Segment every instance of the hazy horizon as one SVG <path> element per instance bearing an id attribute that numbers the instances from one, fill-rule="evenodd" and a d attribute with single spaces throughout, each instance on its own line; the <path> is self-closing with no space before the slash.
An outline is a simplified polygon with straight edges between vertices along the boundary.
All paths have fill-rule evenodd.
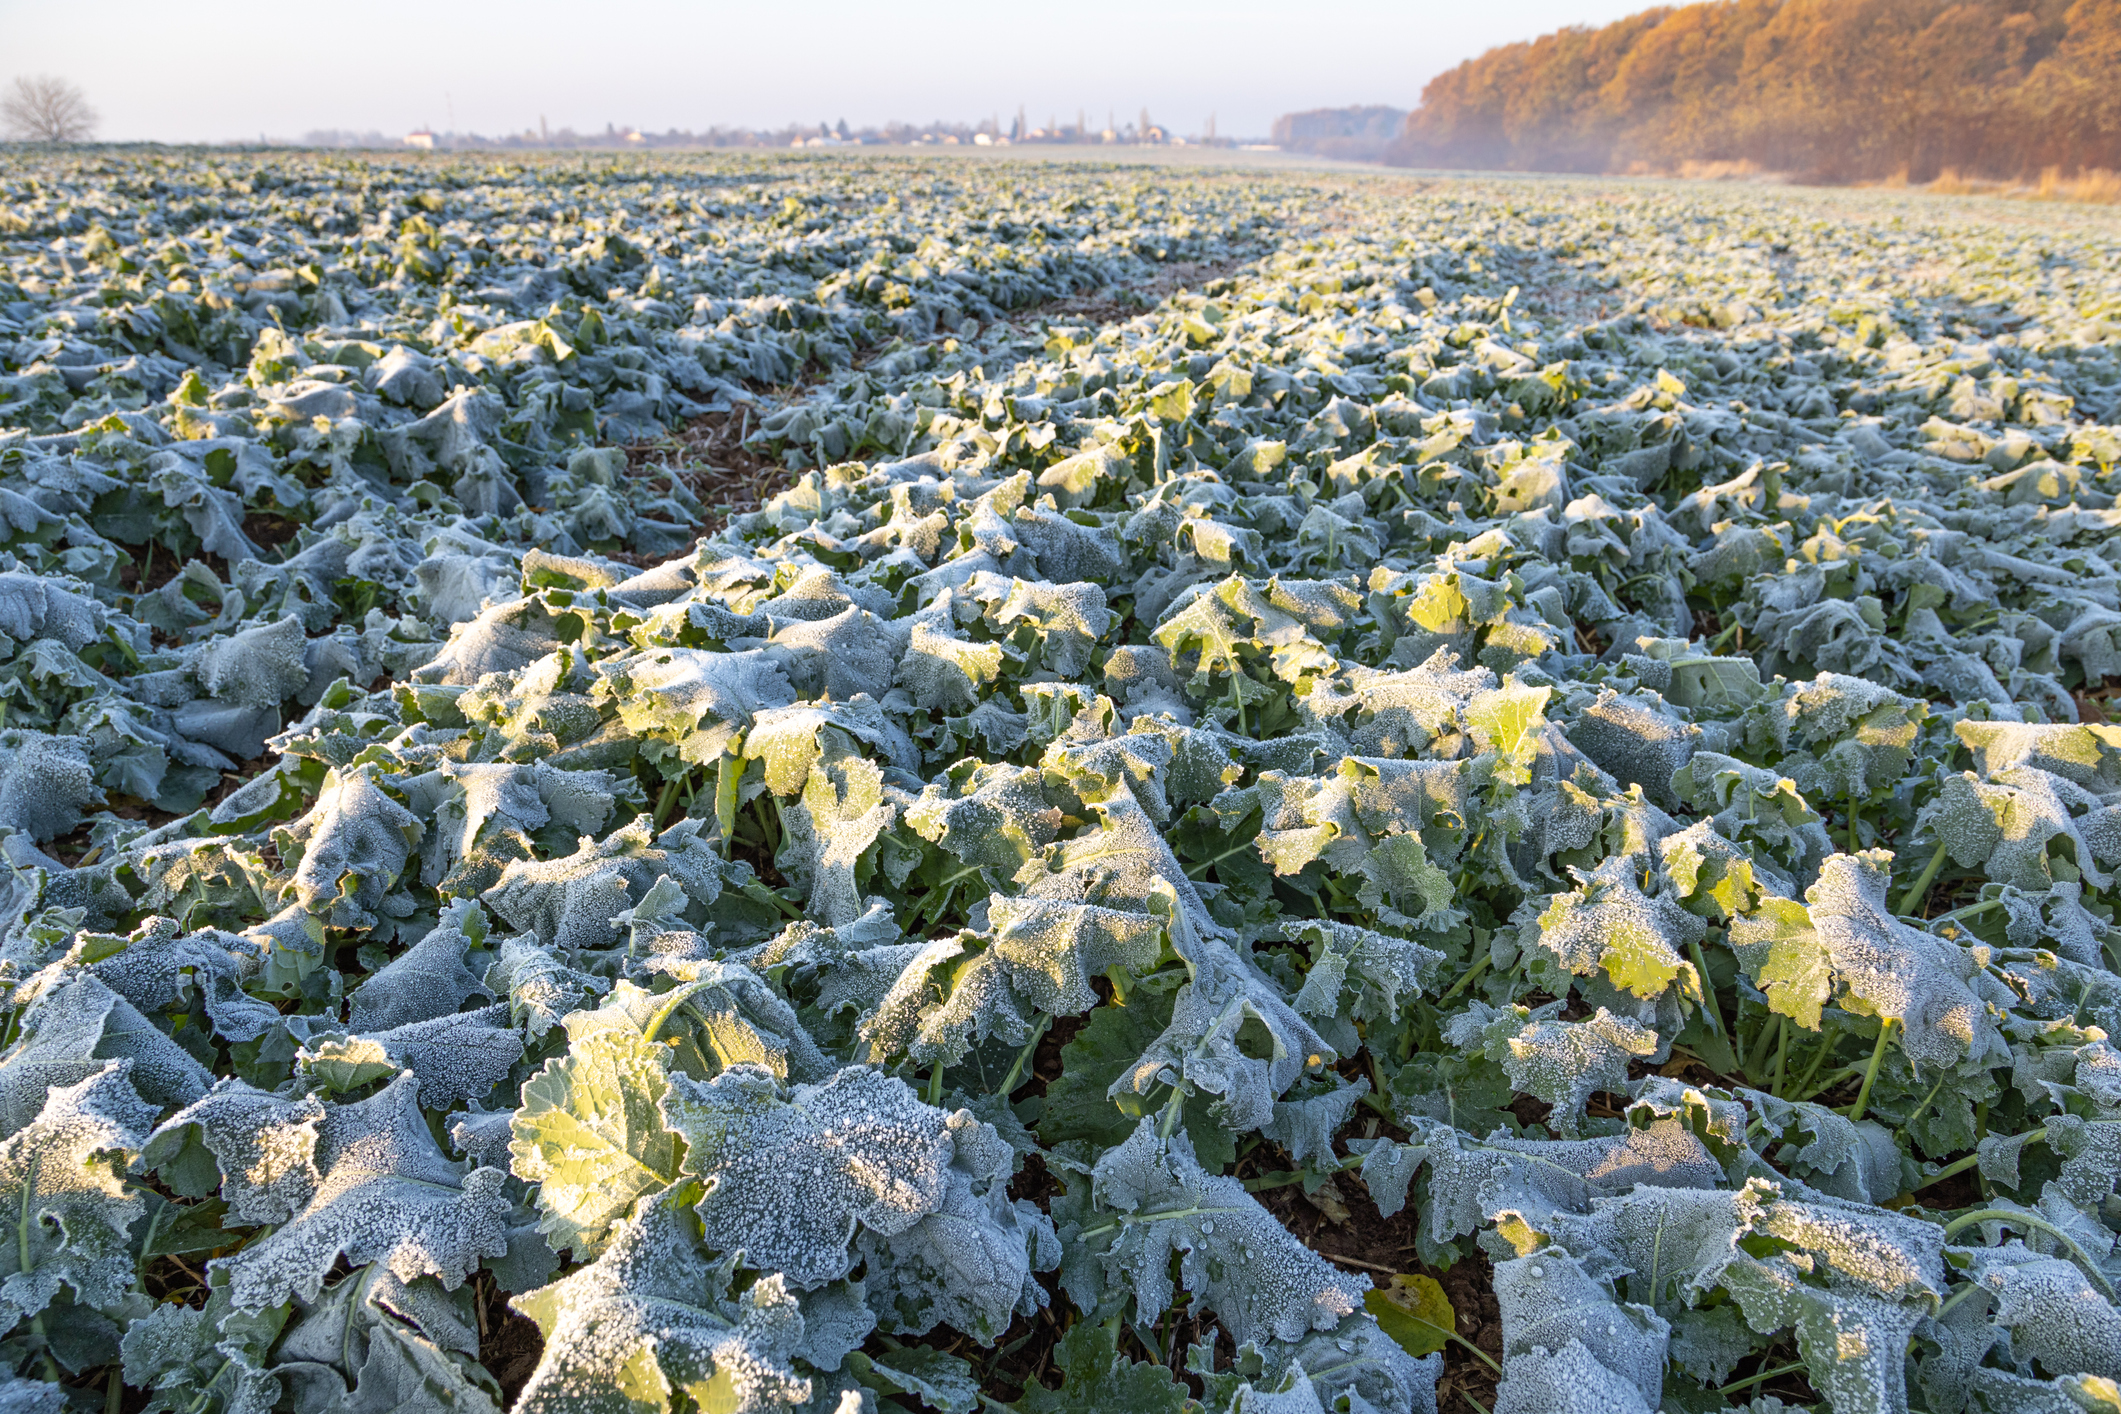
<path id="1" fill-rule="evenodd" d="M 823 0 L 802 10 L 645 0 L 609 23 L 600 11 L 539 0 L 503 7 L 382 0 L 351 13 L 210 0 L 179 7 L 126 0 L 79 8 L 0 0 L 0 79 L 49 72 L 79 85 L 100 115 L 99 138 L 172 142 L 295 138 L 319 130 L 398 133 L 422 127 L 494 136 L 539 127 L 601 133 L 610 124 L 650 131 L 836 123 L 1011 121 L 1021 106 L 1032 124 L 1134 119 L 1145 106 L 1156 121 L 1179 133 L 1201 132 L 1212 114 L 1224 136 L 1264 135 L 1280 113 L 1361 103 L 1412 107 L 1429 77 L 1492 46 L 1574 24 L 1599 24 L 1643 8 L 1642 0 L 1535 0 L 1485 11 L 1450 4 L 1342 0 L 1295 15 L 1260 1 L 1125 4 L 1094 0 L 1065 12 L 987 9 L 952 0 L 910 0 L 889 9 Z"/>

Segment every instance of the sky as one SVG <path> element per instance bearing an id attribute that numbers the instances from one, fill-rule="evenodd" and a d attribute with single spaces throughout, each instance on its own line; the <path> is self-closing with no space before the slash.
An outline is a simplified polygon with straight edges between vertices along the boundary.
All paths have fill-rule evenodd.
<path id="1" fill-rule="evenodd" d="M 102 118 L 98 136 L 111 140 L 212 141 L 296 137 L 319 128 L 398 133 L 422 126 L 492 135 L 549 124 L 552 129 L 766 127 L 794 124 L 1010 120 L 1021 106 L 1033 125 L 1115 114 L 1123 125 L 1146 106 L 1153 120 L 1183 134 L 1202 132 L 1212 113 L 1222 136 L 1264 135 L 1281 112 L 1363 103 L 1413 107 L 1427 78 L 1491 46 L 1573 24 L 1600 24 L 1645 7 L 1646 0 L 1307 0 L 1215 0 L 1070 0 L 1065 5 L 944 0 L 805 0 L 798 4 L 684 0 L 455 2 L 451 0 L 366 0 L 358 4 L 169 0 L 0 0 L 0 84 L 19 74 L 52 73 L 79 84 Z"/>

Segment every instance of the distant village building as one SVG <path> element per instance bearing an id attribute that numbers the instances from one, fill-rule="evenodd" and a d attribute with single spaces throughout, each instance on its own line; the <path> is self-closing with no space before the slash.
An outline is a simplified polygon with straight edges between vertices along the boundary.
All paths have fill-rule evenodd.
<path id="1" fill-rule="evenodd" d="M 406 134 L 403 141 L 406 146 L 419 149 L 432 150 L 436 147 L 436 133 L 424 128 Z"/>

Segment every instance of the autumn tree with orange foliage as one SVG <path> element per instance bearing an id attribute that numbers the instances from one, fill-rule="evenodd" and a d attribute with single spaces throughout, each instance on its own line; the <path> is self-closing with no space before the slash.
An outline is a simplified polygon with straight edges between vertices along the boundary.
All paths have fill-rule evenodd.
<path id="1" fill-rule="evenodd" d="M 2121 0 L 1713 0 L 1707 3 L 1649 10 L 1600 28 L 1577 27 L 1492 50 L 1432 80 L 1386 159 L 1400 165 L 1589 172 L 1678 170 L 1691 163 L 1744 164 L 1819 180 L 1929 179 L 1942 170 L 2009 179 L 2042 171 L 2121 167 Z"/>

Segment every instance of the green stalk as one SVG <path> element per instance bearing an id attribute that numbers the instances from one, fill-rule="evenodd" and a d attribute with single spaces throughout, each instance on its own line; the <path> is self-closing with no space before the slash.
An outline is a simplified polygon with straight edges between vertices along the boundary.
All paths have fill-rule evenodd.
<path id="1" fill-rule="evenodd" d="M 1770 1093 L 1779 1096 L 1785 1075 L 1785 1068 L 1790 1036 L 1789 1018 L 1777 1012 L 1778 1031 L 1773 1074 Z"/>
<path id="2" fill-rule="evenodd" d="M 63 1377 L 50 1348 L 50 1341 L 44 1317 L 44 1313 L 40 1310 L 32 1319 L 32 1328 L 40 1342 L 40 1354 L 43 1366 L 45 1379 L 52 1384 L 59 1384 Z"/>
<path id="3" fill-rule="evenodd" d="M 726 860 L 732 851 L 738 804 L 739 788 L 744 767 L 740 735 L 719 759 L 715 803 L 717 824 L 722 838 L 722 853 Z"/>
<path id="4" fill-rule="evenodd" d="M 1947 854 L 1946 846 L 1940 844 L 1914 883 L 1900 901 L 1898 912 L 1901 916 L 1916 917 L 1916 909 L 1924 902 L 1931 887 L 1940 871 Z"/>
<path id="5" fill-rule="evenodd" d="M 2010 1222 L 2044 1232 L 2067 1248 L 2072 1257 L 2111 1302 L 2116 1298 L 2115 1290 L 2105 1275 L 2089 1255 L 2070 1235 L 2035 1215 L 2020 1212 L 1992 1209 L 1982 1209 L 1956 1217 L 1944 1227 L 1944 1238 L 1947 1243 L 1967 1228 L 1981 1222 L 1993 1220 Z"/>
<path id="6" fill-rule="evenodd" d="M 1688 946 L 1689 955 L 1696 971 L 1699 1000 L 1712 1033 L 1721 1038 L 1735 1039 L 1725 1028 L 1709 982 L 1708 967 L 1699 941 L 1689 941 Z"/>
<path id="7" fill-rule="evenodd" d="M 1462 1387 L 1458 1387 L 1458 1391 L 1463 1399 L 1474 1407 L 1481 1414 L 1490 1414 L 1489 1409 Z M 1495 1362 L 1488 1360 L 1484 1352 L 1480 1352 L 1484 1360 L 1492 1366 Z"/>
<path id="8" fill-rule="evenodd" d="M 1946 1166 L 1920 1184 L 1915 1191 L 1919 1191 L 1956 1175 L 1974 1168 L 1978 1165 L 1980 1156 L 1978 1151 Z M 2047 1131 L 2046 1126 L 2039 1126 L 2024 1136 L 2024 1143 L 2044 1141 Z"/>
<path id="9" fill-rule="evenodd" d="M 1850 804 L 1847 825 L 1847 853 L 1854 854 L 1859 852 L 1860 840 L 1859 831 L 1860 801 L 1852 800 Z"/>
<path id="10" fill-rule="evenodd" d="M 958 882 L 978 872 L 980 865 L 969 865 L 945 877 L 923 898 L 920 908 L 916 912 L 913 931 L 918 931 L 939 917 L 948 905 L 948 899 Z"/>
<path id="11" fill-rule="evenodd" d="M 1309 1174 L 1303 1171 L 1284 1171 L 1244 1180 L 1244 1187 L 1249 1192 L 1266 1191 L 1302 1182 Z M 1332 1169 L 1333 1173 L 1343 1172 L 1359 1167 L 1364 1160 L 1365 1155 L 1353 1155 L 1339 1161 Z"/>
<path id="12" fill-rule="evenodd" d="M 1019 1051 L 998 1092 L 1005 1100 L 1017 1087 L 1019 1078 L 1035 1053 L 1036 1048 L 1050 1027 L 1052 1018 L 1049 1014 L 1041 1014 L 1041 1018 L 1028 1042 Z"/>
<path id="13" fill-rule="evenodd" d="M 942 1099 L 944 1064 L 943 1059 L 939 1055 L 932 1067 L 928 1081 L 925 1101 L 932 1106 L 938 1105 Z"/>
<path id="14" fill-rule="evenodd" d="M 1181 1119 L 1183 1101 L 1186 1093 L 1182 1083 L 1173 1089 L 1173 1093 L 1159 1118 L 1158 1131 L 1159 1138 L 1168 1139 L 1175 1131 Z"/>
<path id="15" fill-rule="evenodd" d="M 1910 1121 L 1921 1116 L 1942 1089 L 1945 1080 L 1949 1078 L 1949 1072 L 1940 1072 L 1939 1078 L 1922 1100 L 1909 1114 Z"/>
<path id="16" fill-rule="evenodd" d="M 2002 907 L 2004 901 L 1999 897 L 1963 907 L 1927 921 L 1925 926 L 1933 931 L 1940 925 L 1978 916 Z"/>
<path id="17" fill-rule="evenodd" d="M 655 828 L 659 831 L 665 827 L 671 809 L 674 804 L 680 786 L 685 778 L 681 775 L 666 780 L 659 794 L 652 815 Z"/>
<path id="18" fill-rule="evenodd" d="M 1866 1109 L 1869 1096 L 1895 1023 L 1893 1018 L 1885 1018 L 1882 1022 L 1879 1036 L 1871 1058 L 1865 1070 L 1859 1093 L 1849 1115 L 1852 1122 L 1861 1120 Z"/>
<path id="19" fill-rule="evenodd" d="M 1795 1093 L 1801 1098 L 1807 1098 L 1815 1092 L 1810 1087 L 1820 1068 L 1834 1048 L 1837 1038 L 1830 1034 L 1823 1038 L 1821 1046 L 1803 1077 L 1797 1085 Z"/>
<path id="20" fill-rule="evenodd" d="M 1480 973 L 1486 969 L 1492 959 L 1492 954 L 1482 957 L 1472 964 L 1460 977 L 1447 992 L 1437 999 L 1438 1007 L 1448 1001 L 1475 980 Z"/>
<path id="21" fill-rule="evenodd" d="M 697 981 L 677 988 L 662 999 L 659 1007 L 651 1016 L 643 1032 L 644 1040 L 651 1042 L 655 1041 L 662 1027 L 691 996 L 718 984 L 710 981 Z"/>
<path id="22" fill-rule="evenodd" d="M 1807 1368 L 1806 1362 L 1800 1360 L 1777 1368 L 1761 1371 L 1725 1386 L 1715 1392 L 1720 1396 L 1727 1396 L 1790 1373 L 1802 1371 Z"/>

